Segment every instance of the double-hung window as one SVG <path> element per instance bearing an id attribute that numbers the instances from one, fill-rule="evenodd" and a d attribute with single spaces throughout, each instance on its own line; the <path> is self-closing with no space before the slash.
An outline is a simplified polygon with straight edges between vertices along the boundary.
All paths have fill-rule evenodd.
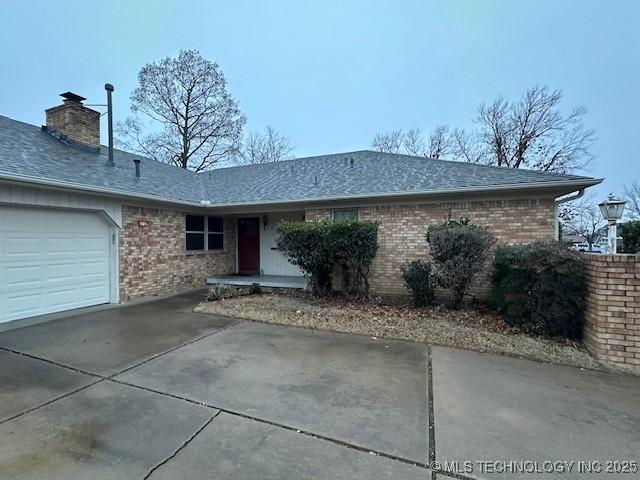
<path id="1" fill-rule="evenodd" d="M 185 243 L 187 251 L 210 250 L 223 250 L 224 246 L 224 223 L 222 217 L 211 217 L 195 215 L 186 215 Z"/>

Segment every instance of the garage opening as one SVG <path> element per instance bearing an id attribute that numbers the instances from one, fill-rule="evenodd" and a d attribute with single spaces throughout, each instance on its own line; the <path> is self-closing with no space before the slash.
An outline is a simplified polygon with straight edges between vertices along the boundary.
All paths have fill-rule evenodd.
<path id="1" fill-rule="evenodd" d="M 36 208 L 0 206 L 0 323 L 28 317 L 110 302 L 110 227 L 100 214 L 96 213 Z"/>

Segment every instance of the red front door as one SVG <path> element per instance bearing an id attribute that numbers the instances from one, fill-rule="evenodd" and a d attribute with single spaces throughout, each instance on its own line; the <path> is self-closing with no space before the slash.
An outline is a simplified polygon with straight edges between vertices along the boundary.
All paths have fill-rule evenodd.
<path id="1" fill-rule="evenodd" d="M 244 274 L 252 274 L 259 273 L 260 269 L 259 254 L 260 222 L 260 218 L 238 218 L 238 263 L 239 273 Z"/>

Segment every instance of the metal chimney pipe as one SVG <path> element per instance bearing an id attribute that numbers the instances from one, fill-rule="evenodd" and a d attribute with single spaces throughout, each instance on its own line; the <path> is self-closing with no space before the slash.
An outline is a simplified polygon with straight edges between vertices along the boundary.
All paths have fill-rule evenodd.
<path id="1" fill-rule="evenodd" d="M 141 160 L 136 158 L 133 161 L 135 165 L 135 174 L 136 178 L 140 178 L 141 174 L 140 172 L 140 168 Z"/>
<path id="2" fill-rule="evenodd" d="M 114 151 L 113 126 L 113 118 L 112 97 L 112 93 L 114 90 L 114 86 L 108 83 L 104 87 L 107 92 L 108 121 L 108 166 L 115 166 L 114 159 Z"/>

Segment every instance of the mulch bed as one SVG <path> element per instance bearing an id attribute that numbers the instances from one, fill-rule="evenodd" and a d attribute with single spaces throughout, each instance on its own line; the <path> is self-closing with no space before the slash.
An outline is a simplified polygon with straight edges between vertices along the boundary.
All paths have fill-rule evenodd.
<path id="1" fill-rule="evenodd" d="M 566 340 L 531 336 L 507 324 L 494 312 L 481 308 L 469 308 L 457 311 L 452 311 L 440 306 L 418 309 L 408 305 L 382 305 L 370 302 L 353 302 L 340 297 L 316 299 L 306 294 L 271 294 L 246 295 L 214 302 L 203 302 L 196 307 L 195 311 L 262 322 L 375 337 L 408 340 L 527 358 L 552 363 L 595 369 L 603 368 L 580 344 Z"/>

